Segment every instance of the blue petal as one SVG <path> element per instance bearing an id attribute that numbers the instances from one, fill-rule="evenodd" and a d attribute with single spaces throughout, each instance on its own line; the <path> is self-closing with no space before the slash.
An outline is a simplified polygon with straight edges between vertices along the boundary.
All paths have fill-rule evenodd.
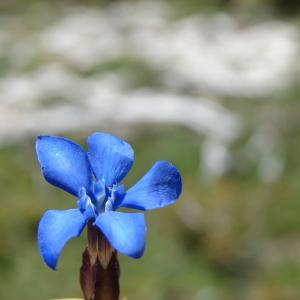
<path id="1" fill-rule="evenodd" d="M 87 156 L 83 149 L 78 145 L 69 140 L 60 137 L 50 136 L 38 136 L 36 143 L 36 150 L 39 162 L 41 166 L 45 179 L 50 183 L 78 197 L 79 188 L 85 187 L 89 195 L 90 191 L 92 179 L 92 173 Z"/>
<path id="2" fill-rule="evenodd" d="M 138 258 L 142 256 L 144 252 L 145 244 L 146 227 L 145 222 L 144 215 L 140 213 L 126 213 L 111 211 L 109 212 L 103 213 L 98 216 L 94 224 L 99 228 L 106 237 L 110 243 L 112 247 L 121 253 L 127 256 L 134 258 Z"/>
<path id="3" fill-rule="evenodd" d="M 52 210 L 47 211 L 43 216 L 39 224 L 38 229 L 38 243 L 41 255 L 44 261 L 51 269 L 56 270 L 56 266 L 61 252 L 64 246 L 68 240 L 74 237 L 79 237 L 86 224 L 87 220 L 85 216 L 77 209 L 71 209 L 62 211 Z"/>
<path id="4" fill-rule="evenodd" d="M 128 190 L 124 197 L 119 206 L 136 209 L 145 210 L 149 210 L 166 206 L 175 202 L 181 193 L 182 189 L 181 177 L 178 171 L 174 166 L 167 162 L 161 161 L 157 161 L 152 167 L 135 185 Z"/>
<path id="5" fill-rule="evenodd" d="M 131 146 L 127 143 L 121 139 L 112 135 L 103 133 L 95 133 L 89 136 L 87 143 L 89 148 L 88 156 L 95 175 L 99 181 L 100 180 L 104 179 L 106 186 L 112 186 L 112 185 L 120 182 L 127 174 L 131 168 L 134 160 L 134 152 Z"/>

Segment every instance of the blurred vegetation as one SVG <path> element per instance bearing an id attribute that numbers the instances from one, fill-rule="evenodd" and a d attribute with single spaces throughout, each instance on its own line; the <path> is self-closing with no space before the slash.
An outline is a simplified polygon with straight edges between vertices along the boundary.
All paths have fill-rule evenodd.
<path id="1" fill-rule="evenodd" d="M 269 13 L 284 17 L 288 16 L 291 17 L 299 15 L 300 9 L 300 4 L 298 0 L 213 0 L 209 1 L 201 0 L 163 0 L 169 2 L 182 14 L 187 14 L 196 13 L 200 11 L 206 11 L 226 10 L 250 12 L 260 13 L 266 11 Z M 0 8 L 2 12 L 7 11 L 5 12 L 23 11 L 28 7 L 32 8 L 33 6 L 40 7 L 38 6 L 45 7 L 52 9 L 56 9 L 71 5 L 80 5 L 101 6 L 113 3 L 114 2 L 121 2 L 125 0 L 68 0 L 63 2 L 58 0 L 52 0 L 50 5 L 46 0 L 2 0 L 0 4 Z M 127 0 L 134 3 L 140 0 Z"/>
<path id="2" fill-rule="evenodd" d="M 300 292 L 299 282 L 300 278 L 299 252 L 300 248 L 300 187 L 298 178 L 299 168 L 294 162 L 280 181 L 272 184 L 264 184 L 248 172 L 233 173 L 214 184 L 208 183 L 198 174 L 199 138 L 194 134 L 181 128 L 159 127 L 149 130 L 148 127 L 136 129 L 134 135 L 128 137 L 136 152 L 136 163 L 126 182 L 127 187 L 133 183 L 158 159 L 167 159 L 176 165 L 182 173 L 184 181 L 184 194 L 177 204 L 164 210 L 147 213 L 148 225 L 148 243 L 145 255 L 142 259 L 137 261 L 121 256 L 122 275 L 121 279 L 122 293 L 129 295 L 129 299 L 254 299 L 258 300 L 277 299 L 298 299 Z M 31 140 L 0 150 L 0 174 L 1 190 L 0 231 L 1 237 L 0 260 L 0 291 L 1 299 L 18 299 L 21 295 L 23 300 L 42 299 L 80 295 L 78 280 L 78 271 L 80 264 L 80 256 L 85 244 L 85 237 L 71 241 L 64 250 L 59 265 L 59 271 L 55 273 L 49 270 L 42 264 L 36 245 L 36 226 L 43 212 L 49 208 L 64 209 L 75 206 L 75 199 L 63 192 L 45 183 L 39 171 L 33 148 L 34 141 Z M 86 132 L 75 139 L 83 143 Z M 292 146 L 292 150 L 299 149 L 299 144 Z"/>
<path id="3" fill-rule="evenodd" d="M 300 296 L 300 159 L 300 123 L 299 89 L 296 84 L 282 94 L 275 95 L 272 103 L 265 99 L 238 102 L 231 99 L 221 99 L 223 104 L 247 120 L 248 127 L 243 135 L 231 148 L 233 164 L 227 175 L 216 181 L 211 181 L 201 172 L 200 155 L 203 141 L 195 133 L 179 127 L 161 125 L 153 126 L 137 126 L 123 136 L 132 144 L 136 154 L 135 164 L 125 183 L 130 187 L 158 158 L 170 161 L 179 168 L 183 176 L 184 192 L 178 203 L 162 210 L 147 213 L 148 225 L 148 235 L 145 256 L 138 261 L 121 256 L 121 292 L 131 300 L 145 299 L 166 300 L 202 299 L 206 300 L 299 300 Z M 0 183 L 1 199 L 0 222 L 0 299 L 11 300 L 34 300 L 80 296 L 78 275 L 82 253 L 86 242 L 85 235 L 68 243 L 60 259 L 58 272 L 54 273 L 43 265 L 36 244 L 36 228 L 39 220 L 45 210 L 75 207 L 75 199 L 45 182 L 41 176 L 34 152 L 34 138 L 0 148 Z M 277 181 L 270 183 L 262 181 L 257 174 L 258 164 L 246 150 L 250 135 L 257 124 L 270 125 L 282 136 L 276 149 L 285 162 L 283 174 Z M 268 0 L 264 1 L 220 1 L 174 0 L 173 5 L 178 7 L 178 15 L 190 14 L 199 10 L 211 11 L 226 9 L 233 11 L 251 9 L 262 12 L 270 6 L 273 15 L 291 16 L 299 13 L 299 1 Z M 126 61 L 115 65 L 103 66 L 110 69 L 127 67 L 136 75 L 136 86 L 159 85 L 156 76 L 142 65 Z M 22 16 L 29 1 L 3 0 L 0 5 L 2 14 L 13 12 Z M 32 0 L 30 5 L 37 4 L 59 10 L 61 6 L 77 3 L 95 5 L 110 2 L 106 1 L 52 1 L 51 5 Z M 84 144 L 88 132 L 80 132 L 76 135 L 59 133 Z M 0 73 L 10 67 L 0 62 Z M 120 130 L 111 129 L 118 134 Z"/>

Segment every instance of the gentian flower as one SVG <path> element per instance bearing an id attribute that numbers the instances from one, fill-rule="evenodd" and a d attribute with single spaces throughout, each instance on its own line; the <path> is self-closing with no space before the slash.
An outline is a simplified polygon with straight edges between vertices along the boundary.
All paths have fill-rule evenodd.
<path id="1" fill-rule="evenodd" d="M 164 161 L 158 161 L 152 167 L 140 180 L 126 192 L 124 186 L 119 184 L 124 178 L 132 167 L 134 159 L 134 152 L 131 146 L 121 139 L 112 135 L 103 133 L 94 133 L 87 138 L 88 152 L 84 151 L 81 146 L 65 138 L 53 136 L 38 136 L 36 143 L 36 150 L 39 162 L 45 179 L 50 183 L 77 197 L 77 208 L 65 210 L 48 210 L 42 217 L 38 227 L 38 243 L 41 255 L 44 261 L 51 269 L 55 270 L 61 251 L 68 240 L 75 237 L 79 237 L 88 221 L 101 231 L 114 249 L 123 254 L 135 258 L 142 257 L 144 251 L 146 228 L 144 214 L 138 213 L 117 212 L 118 207 L 130 208 L 145 211 L 163 207 L 176 201 L 180 194 L 182 187 L 180 174 L 174 166 Z"/>

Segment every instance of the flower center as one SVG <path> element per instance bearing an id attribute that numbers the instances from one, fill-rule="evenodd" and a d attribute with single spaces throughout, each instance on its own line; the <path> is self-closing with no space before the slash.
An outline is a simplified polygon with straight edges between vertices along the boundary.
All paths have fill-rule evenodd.
<path id="1" fill-rule="evenodd" d="M 79 200 L 76 202 L 81 212 L 87 216 L 87 217 L 95 219 L 100 213 L 102 213 L 114 210 L 117 208 L 118 204 L 122 199 L 124 197 L 125 191 L 124 185 L 118 185 L 116 184 L 111 187 L 105 187 L 105 181 L 101 180 L 93 183 L 93 193 L 91 197 L 87 194 L 86 190 L 83 186 L 79 192 Z"/>
<path id="2" fill-rule="evenodd" d="M 125 190 L 124 185 L 114 185 L 111 187 L 106 188 L 106 198 L 104 210 L 105 212 L 113 210 L 115 210 L 117 207 L 118 202 L 122 199 L 125 193 Z"/>
<path id="3" fill-rule="evenodd" d="M 84 187 L 82 187 L 79 192 L 79 200 L 77 201 L 77 205 L 79 208 L 82 214 L 83 214 L 89 219 L 96 218 L 97 213 L 96 210 L 95 206 L 92 201 L 90 197 L 87 195 L 86 190 Z"/>

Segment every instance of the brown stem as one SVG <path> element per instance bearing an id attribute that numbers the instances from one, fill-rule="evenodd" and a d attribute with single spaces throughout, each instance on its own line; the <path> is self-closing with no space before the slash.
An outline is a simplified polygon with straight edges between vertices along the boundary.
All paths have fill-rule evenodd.
<path id="1" fill-rule="evenodd" d="M 113 250 L 109 243 L 103 234 L 89 222 L 87 227 L 88 235 L 88 245 L 83 253 L 82 260 L 82 265 L 80 271 L 80 281 L 85 300 L 119 300 L 119 265 L 117 257 L 117 252 Z"/>

